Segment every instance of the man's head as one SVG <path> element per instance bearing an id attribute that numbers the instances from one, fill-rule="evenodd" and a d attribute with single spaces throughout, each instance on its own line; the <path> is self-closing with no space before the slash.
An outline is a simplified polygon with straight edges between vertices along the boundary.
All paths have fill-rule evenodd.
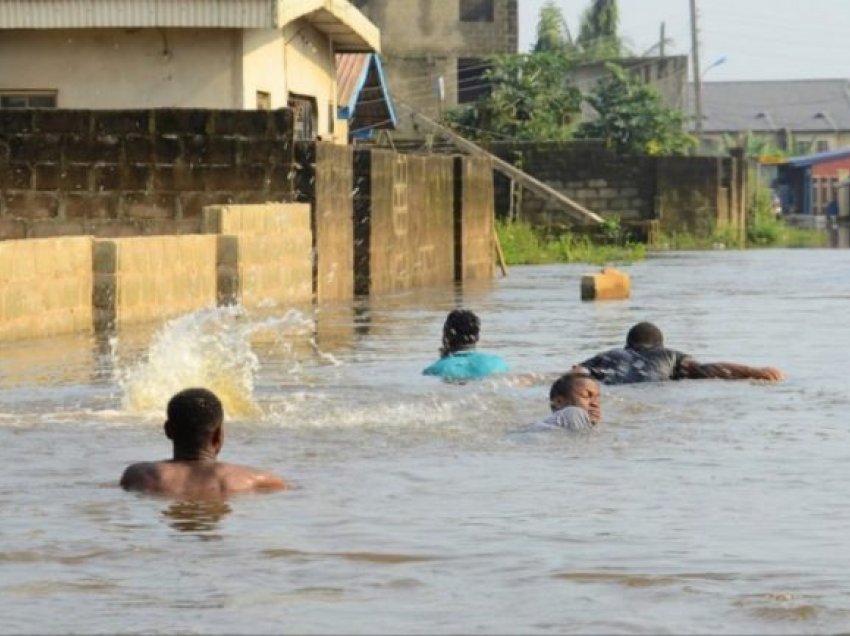
<path id="1" fill-rule="evenodd" d="M 452 310 L 447 317 L 443 329 L 443 354 L 447 355 L 452 352 L 472 347 L 478 342 L 480 329 L 480 319 L 470 310 Z"/>
<path id="2" fill-rule="evenodd" d="M 627 335 L 626 348 L 638 350 L 664 346 L 663 335 L 660 329 L 650 322 L 640 322 L 633 326 L 629 331 Z"/>
<path id="3" fill-rule="evenodd" d="M 217 454 L 221 447 L 223 440 L 222 426 L 223 422 L 223 410 L 221 402 L 215 394 L 205 388 L 190 388 L 179 392 L 170 399 L 167 406 L 167 420 L 164 426 L 167 437 L 173 441 L 175 446 L 183 449 L 196 450 L 212 448 Z"/>
<path id="4" fill-rule="evenodd" d="M 601 419 L 601 400 L 600 385 L 584 371 L 574 370 L 558 378 L 550 388 L 550 406 L 553 412 L 569 406 L 577 406 L 587 411 L 593 423 L 598 423 Z"/>

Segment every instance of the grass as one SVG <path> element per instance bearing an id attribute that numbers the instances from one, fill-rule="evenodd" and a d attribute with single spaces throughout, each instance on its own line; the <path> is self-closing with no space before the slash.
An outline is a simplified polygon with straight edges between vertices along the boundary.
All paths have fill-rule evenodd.
<path id="1" fill-rule="evenodd" d="M 598 244 L 591 241 L 589 237 L 565 232 L 557 237 L 547 238 L 540 236 L 530 224 L 521 222 L 508 223 L 499 220 L 495 226 L 508 265 L 553 263 L 557 262 L 603 264 L 618 262 L 630 262 L 646 258 L 647 247 L 640 243 L 608 244 Z"/>

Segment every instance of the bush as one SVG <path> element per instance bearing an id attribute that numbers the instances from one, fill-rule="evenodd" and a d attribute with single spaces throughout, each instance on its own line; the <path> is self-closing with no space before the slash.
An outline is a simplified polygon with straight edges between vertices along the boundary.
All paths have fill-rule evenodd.
<path id="1" fill-rule="evenodd" d="M 565 232 L 554 238 L 545 238 L 539 235 L 530 224 L 522 222 L 499 222 L 495 225 L 507 264 L 511 265 L 524 264 L 540 264 L 558 262 L 566 263 L 579 262 L 598 264 L 604 264 L 614 262 L 632 262 L 646 257 L 646 245 L 631 243 L 602 245 L 595 243 L 587 236 L 578 236 L 569 232 Z"/>

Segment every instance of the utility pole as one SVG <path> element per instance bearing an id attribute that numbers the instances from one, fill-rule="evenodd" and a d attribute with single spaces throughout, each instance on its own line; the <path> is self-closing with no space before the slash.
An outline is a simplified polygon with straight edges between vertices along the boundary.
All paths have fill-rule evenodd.
<path id="1" fill-rule="evenodd" d="M 695 126 L 695 132 L 699 145 L 702 141 L 703 121 L 701 86 L 701 79 L 699 59 L 699 46 L 697 20 L 698 14 L 696 0 L 690 0 L 691 33 L 692 37 L 692 53 L 694 84 L 695 114 L 696 119 Z"/>
<path id="2" fill-rule="evenodd" d="M 660 27 L 659 53 L 660 57 L 663 58 L 665 57 L 665 47 L 666 41 L 665 32 L 665 22 L 662 21 Z"/>

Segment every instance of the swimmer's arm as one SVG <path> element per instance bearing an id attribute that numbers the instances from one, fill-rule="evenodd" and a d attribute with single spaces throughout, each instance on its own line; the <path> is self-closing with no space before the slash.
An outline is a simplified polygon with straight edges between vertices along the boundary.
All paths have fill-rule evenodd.
<path id="1" fill-rule="evenodd" d="M 736 363 L 725 362 L 699 363 L 692 358 L 688 357 L 681 361 L 681 368 L 683 372 L 683 377 L 691 379 L 751 379 L 778 382 L 785 379 L 783 372 L 776 367 L 753 367 Z"/>
<path id="2" fill-rule="evenodd" d="M 285 482 L 279 477 L 272 473 L 265 472 L 256 474 L 253 486 L 254 490 L 259 491 L 274 491 L 294 488 L 293 486 Z"/>

